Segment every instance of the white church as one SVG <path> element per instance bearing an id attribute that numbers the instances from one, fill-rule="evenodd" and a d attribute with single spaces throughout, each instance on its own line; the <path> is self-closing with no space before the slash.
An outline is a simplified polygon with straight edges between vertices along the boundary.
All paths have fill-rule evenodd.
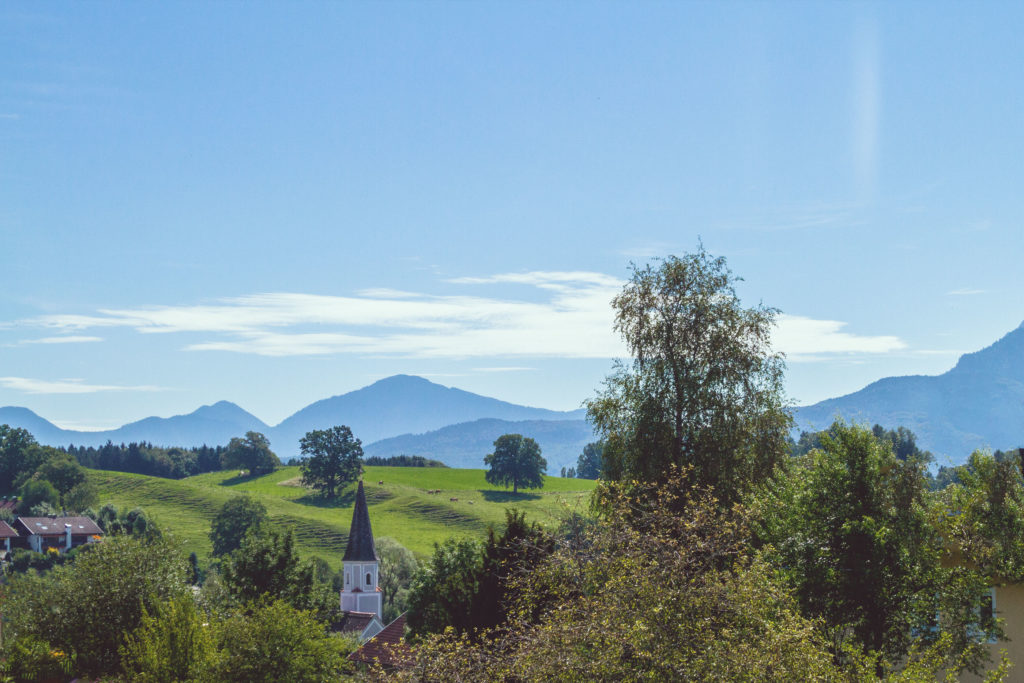
<path id="1" fill-rule="evenodd" d="M 359 632 L 362 641 L 367 641 L 385 628 L 382 620 L 383 594 L 378 584 L 379 559 L 376 552 L 363 484 L 361 480 L 358 485 L 346 551 L 343 558 L 344 582 L 340 594 L 341 619 L 334 625 L 334 630 L 345 632 Z"/>

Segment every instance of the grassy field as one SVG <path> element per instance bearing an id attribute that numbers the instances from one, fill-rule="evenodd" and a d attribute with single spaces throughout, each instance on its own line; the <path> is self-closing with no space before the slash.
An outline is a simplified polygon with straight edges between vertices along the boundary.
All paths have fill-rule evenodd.
<path id="1" fill-rule="evenodd" d="M 178 481 L 110 471 L 90 470 L 89 475 L 100 491 L 100 501 L 122 507 L 142 507 L 165 531 L 184 541 L 186 552 L 195 551 L 202 561 L 209 557 L 210 545 L 207 535 L 212 517 L 223 503 L 231 497 L 246 494 L 261 500 L 274 523 L 294 530 L 297 546 L 302 555 L 319 555 L 335 568 L 340 568 L 352 514 L 355 486 L 348 487 L 336 501 L 326 501 L 298 485 L 299 467 L 284 467 L 269 475 L 257 477 L 238 477 L 235 471 L 203 474 Z M 546 525 L 553 524 L 568 510 L 585 511 L 594 481 L 546 477 L 544 489 L 516 494 L 486 483 L 483 470 L 432 468 L 365 467 L 364 479 L 375 538 L 391 536 L 421 557 L 432 552 L 433 544 L 451 537 L 482 538 L 489 524 L 501 524 L 507 508 L 514 507 L 526 511 L 528 518 Z M 440 494 L 427 493 L 440 488 Z"/>

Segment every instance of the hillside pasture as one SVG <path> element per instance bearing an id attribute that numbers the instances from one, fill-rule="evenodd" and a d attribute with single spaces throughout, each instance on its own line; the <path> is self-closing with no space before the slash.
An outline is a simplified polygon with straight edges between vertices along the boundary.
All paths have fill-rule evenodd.
<path id="1" fill-rule="evenodd" d="M 89 470 L 89 476 L 99 489 L 101 503 L 113 503 L 119 508 L 142 507 L 164 530 L 181 540 L 187 552 L 195 551 L 202 560 L 208 560 L 211 546 L 207 535 L 213 515 L 228 498 L 249 494 L 263 503 L 275 525 L 293 528 L 299 552 L 304 556 L 318 555 L 335 568 L 340 568 L 351 520 L 356 485 L 349 485 L 336 500 L 326 500 L 299 485 L 299 467 L 290 465 L 265 476 L 240 476 L 237 470 L 209 473 L 178 480 L 174 480 L 117 472 Z M 585 512 L 595 481 L 546 477 L 544 489 L 515 493 L 486 483 L 485 470 L 431 468 L 367 467 L 363 477 L 375 537 L 392 537 L 421 557 L 431 553 L 434 544 L 449 538 L 482 538 L 489 524 L 501 525 L 507 508 L 518 508 L 543 525 L 554 525 L 569 510 Z"/>

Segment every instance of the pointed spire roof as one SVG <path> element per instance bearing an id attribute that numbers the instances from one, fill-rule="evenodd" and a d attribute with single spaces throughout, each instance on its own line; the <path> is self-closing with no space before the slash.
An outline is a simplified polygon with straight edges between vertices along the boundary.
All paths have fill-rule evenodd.
<path id="1" fill-rule="evenodd" d="M 362 480 L 359 480 L 347 546 L 343 561 L 378 561 L 373 538 L 366 499 Z"/>

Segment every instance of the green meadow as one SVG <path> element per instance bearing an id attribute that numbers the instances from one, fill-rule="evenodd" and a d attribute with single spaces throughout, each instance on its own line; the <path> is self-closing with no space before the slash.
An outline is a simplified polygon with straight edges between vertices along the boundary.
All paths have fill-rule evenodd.
<path id="1" fill-rule="evenodd" d="M 340 568 L 352 514 L 355 485 L 349 486 L 336 500 L 328 501 L 299 486 L 299 467 L 290 465 L 265 476 L 239 477 L 236 471 L 209 473 L 179 480 L 92 469 L 88 474 L 99 490 L 101 504 L 112 503 L 119 508 L 141 507 L 168 533 L 182 541 L 186 552 L 195 551 L 205 565 L 211 549 L 208 534 L 211 518 L 225 501 L 234 496 L 250 495 L 263 503 L 275 525 L 293 528 L 299 553 L 320 556 L 335 568 Z M 471 469 L 367 467 L 363 476 L 375 538 L 392 537 L 421 557 L 431 553 L 434 544 L 449 538 L 483 538 L 489 525 L 504 522 L 505 510 L 512 507 L 525 511 L 528 518 L 544 525 L 554 525 L 568 511 L 586 512 L 594 481 L 546 477 L 544 489 L 517 493 L 487 484 L 483 470 Z"/>

